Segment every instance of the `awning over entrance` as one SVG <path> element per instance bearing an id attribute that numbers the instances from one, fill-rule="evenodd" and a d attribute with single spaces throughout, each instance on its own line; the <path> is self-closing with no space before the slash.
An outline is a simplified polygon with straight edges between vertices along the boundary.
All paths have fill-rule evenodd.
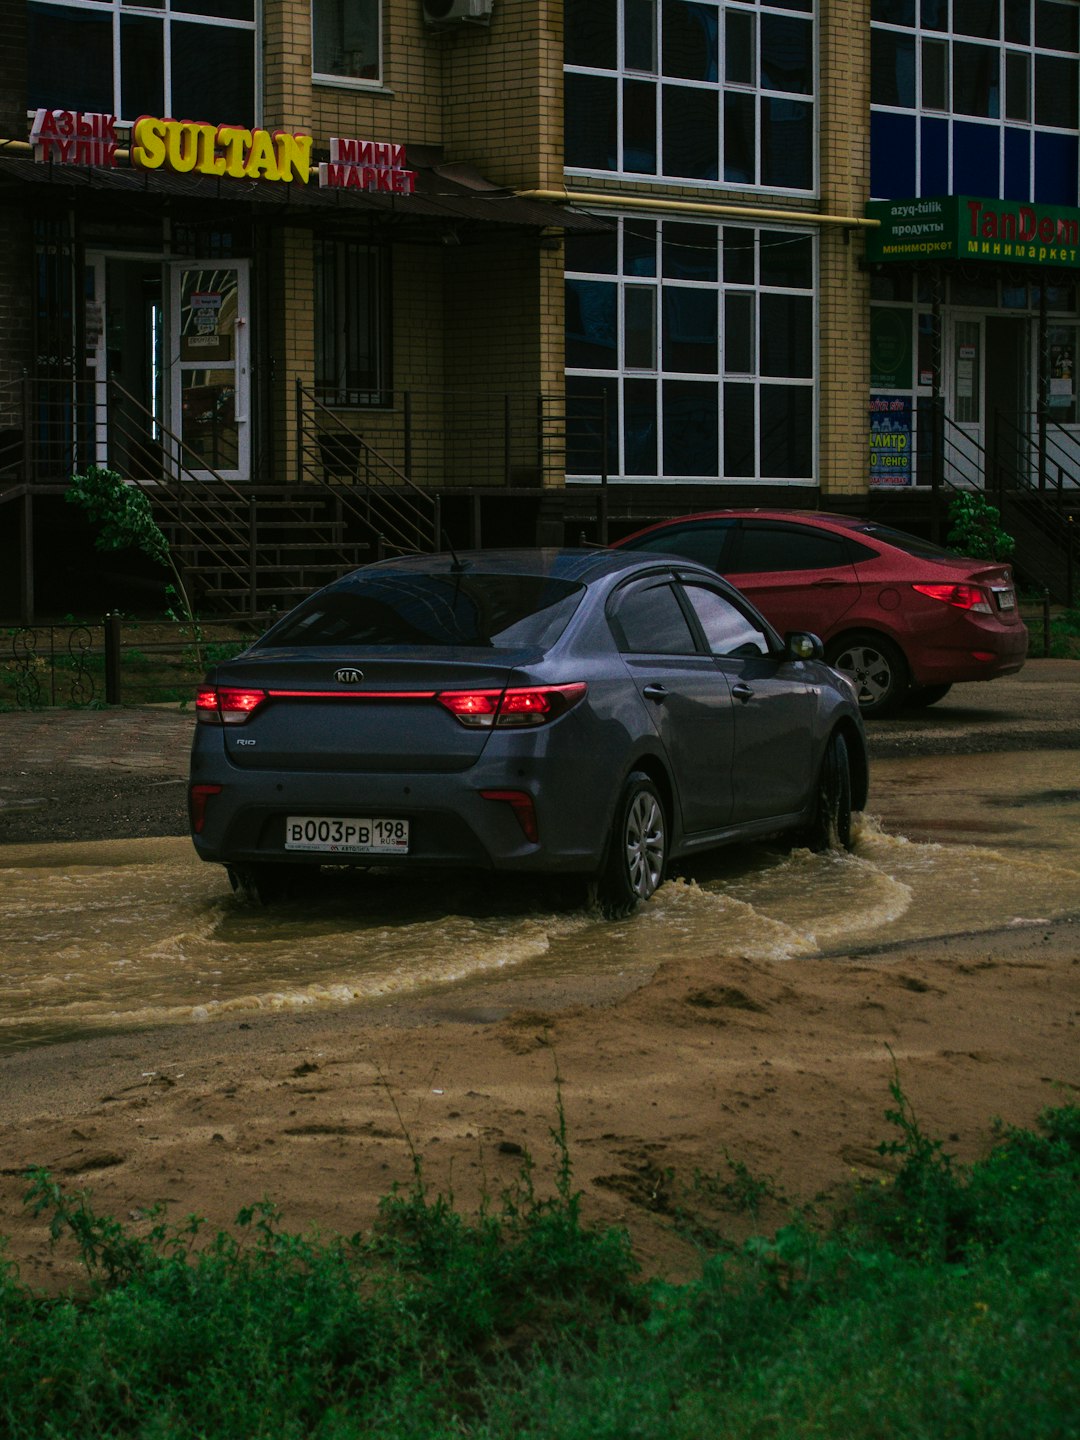
<path id="1" fill-rule="evenodd" d="M 1011 200 L 950 195 L 868 203 L 867 215 L 881 223 L 867 234 L 867 259 L 872 262 L 918 263 L 924 261 L 954 260 L 1033 265 L 1074 270 L 1080 267 L 1080 209 L 1062 205 L 1029 204 Z"/>
<path id="2" fill-rule="evenodd" d="M 382 221 L 395 229 L 497 225 L 535 230 L 551 228 L 578 231 L 606 230 L 606 222 L 566 206 L 519 198 L 510 191 L 492 184 L 469 166 L 434 163 L 424 164 L 409 156 L 416 179 L 414 192 L 406 195 L 381 193 L 355 188 L 322 188 L 316 183 L 288 183 L 176 173 L 167 169 L 143 170 L 126 167 L 83 167 L 37 162 L 28 156 L 5 154 L 0 141 L 0 191 L 19 188 L 69 203 L 81 199 L 113 206 L 127 202 L 155 204 L 166 210 L 174 205 L 213 206 L 216 212 L 233 208 L 245 210 L 251 218 L 316 224 L 355 223 L 361 220 Z"/>

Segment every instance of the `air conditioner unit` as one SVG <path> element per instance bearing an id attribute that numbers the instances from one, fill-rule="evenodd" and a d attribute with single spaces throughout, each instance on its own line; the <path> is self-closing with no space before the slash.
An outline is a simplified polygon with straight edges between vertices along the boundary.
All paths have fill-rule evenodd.
<path id="1" fill-rule="evenodd" d="M 422 0 L 422 9 L 425 22 L 431 27 L 446 28 L 468 24 L 489 25 L 495 0 Z"/>

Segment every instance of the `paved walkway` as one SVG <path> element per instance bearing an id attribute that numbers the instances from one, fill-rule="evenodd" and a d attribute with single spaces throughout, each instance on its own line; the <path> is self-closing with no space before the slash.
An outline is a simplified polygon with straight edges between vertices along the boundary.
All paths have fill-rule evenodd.
<path id="1" fill-rule="evenodd" d="M 152 774 L 170 778 L 186 776 L 193 727 L 196 722 L 192 707 L 182 710 L 173 705 L 92 710 L 52 709 L 0 713 L 0 783 L 9 776 L 32 775 L 35 770 L 73 767 L 121 773 Z"/>

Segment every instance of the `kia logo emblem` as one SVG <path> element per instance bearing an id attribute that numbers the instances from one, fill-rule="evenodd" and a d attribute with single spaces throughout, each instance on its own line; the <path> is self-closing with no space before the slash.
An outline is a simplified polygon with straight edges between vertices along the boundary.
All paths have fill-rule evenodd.
<path id="1" fill-rule="evenodd" d="M 362 670 L 354 668 L 340 668 L 334 674 L 334 679 L 340 683 L 345 684 L 355 684 L 361 682 L 364 678 Z"/>

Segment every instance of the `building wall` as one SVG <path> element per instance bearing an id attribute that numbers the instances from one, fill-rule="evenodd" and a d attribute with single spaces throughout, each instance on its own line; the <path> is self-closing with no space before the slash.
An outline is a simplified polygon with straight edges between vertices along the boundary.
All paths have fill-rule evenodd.
<path id="1" fill-rule="evenodd" d="M 867 489 L 869 362 L 869 278 L 863 266 L 864 236 L 862 232 L 825 224 L 820 237 L 819 480 L 822 497 L 861 494 Z M 847 0 L 842 4 L 823 4 L 819 33 L 820 101 L 820 207 L 825 214 L 862 216 L 869 196 L 869 137 L 866 119 L 869 112 L 869 0 Z"/>

